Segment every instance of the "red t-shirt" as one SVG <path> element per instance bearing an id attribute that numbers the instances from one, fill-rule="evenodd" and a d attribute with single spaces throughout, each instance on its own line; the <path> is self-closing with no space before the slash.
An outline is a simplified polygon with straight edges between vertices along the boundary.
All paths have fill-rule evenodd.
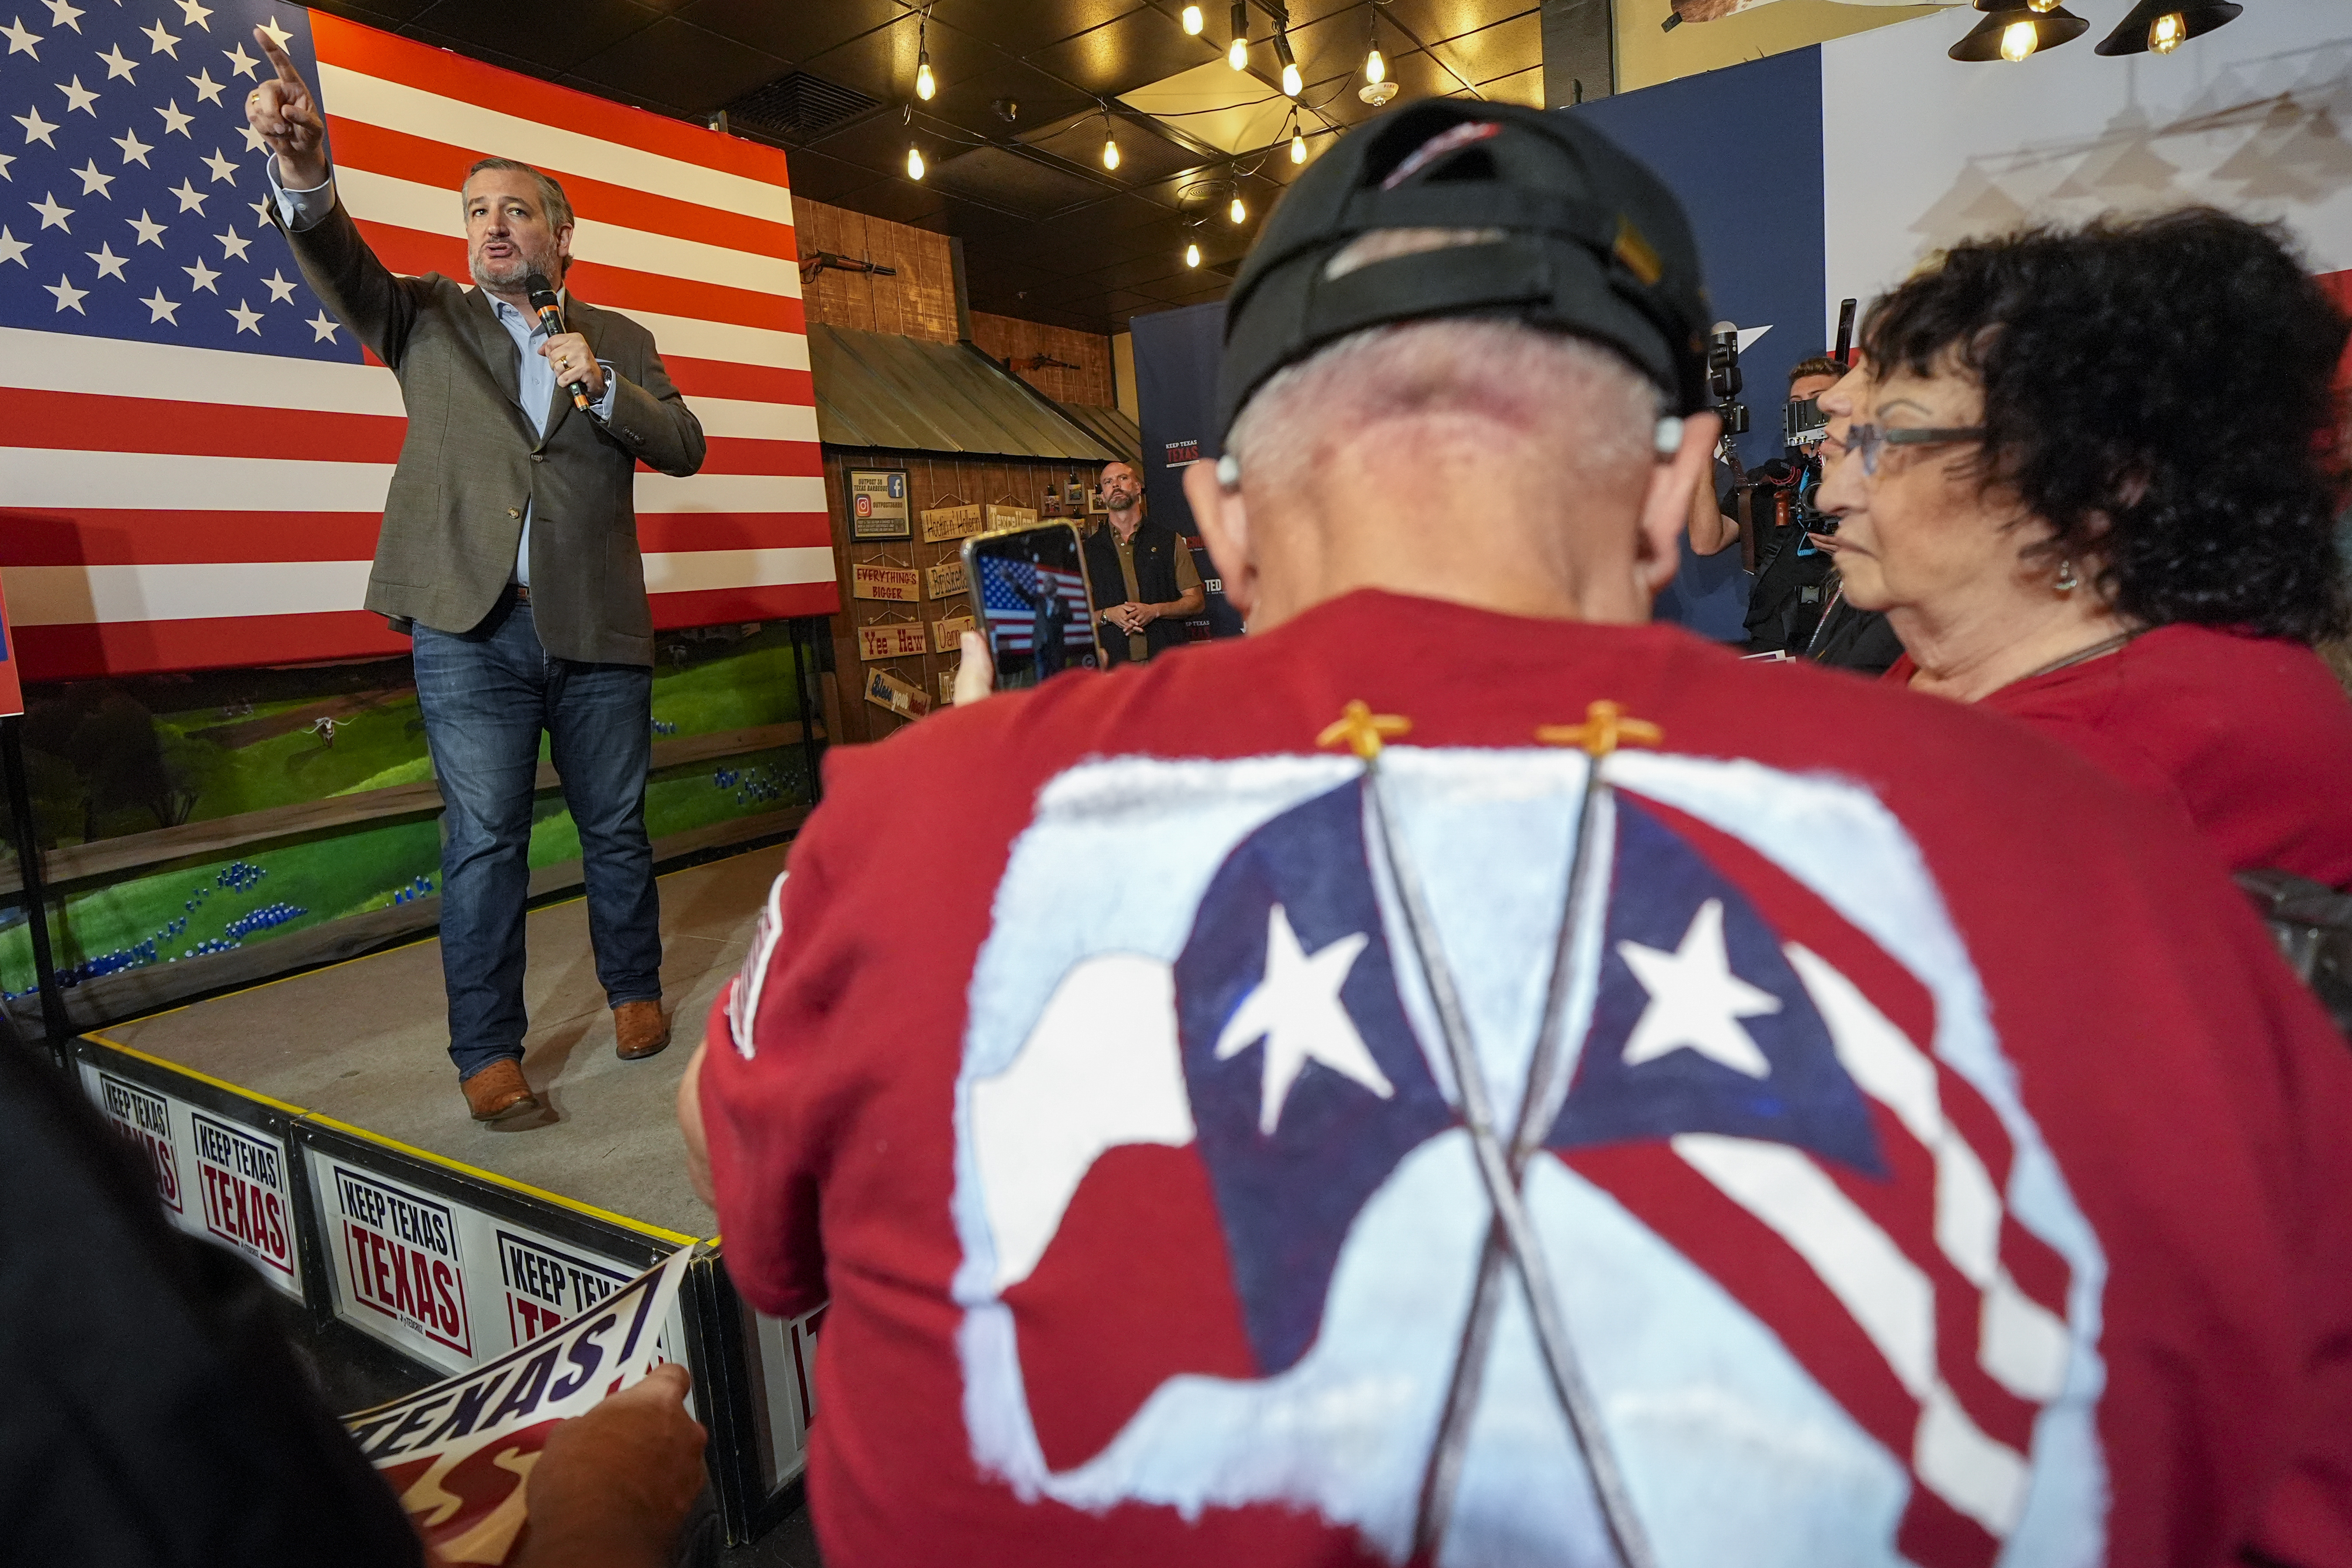
<path id="1" fill-rule="evenodd" d="M 1974 711 L 1804 668 L 1756 668 L 1676 629 L 1548 623 L 1364 591 L 1255 637 L 940 714 L 876 747 L 839 751 L 743 972 L 713 1017 L 701 1089 L 729 1270 L 751 1303 L 777 1314 L 830 1302 L 819 1351 L 811 1498 L 829 1564 L 1320 1564 L 1430 1560 L 1560 1563 L 1612 1561 L 1511 1265 L 1480 1279 L 1490 1214 L 1426 964 L 1454 980 L 1469 1056 L 1504 1127 L 1515 1126 L 1561 951 L 1568 1069 L 1538 1086 L 1522 1195 L 1538 1256 L 1526 1266 L 1558 1315 L 1636 1521 L 1662 1563 L 2092 1562 L 2206 1567 L 2247 1542 L 2298 1565 L 2352 1564 L 2352 1058 L 2207 854 L 2063 748 Z M 1587 817 L 1585 753 L 1535 731 L 1590 721 L 1601 700 L 1663 733 L 1610 756 Z M 1412 723 L 1381 755 L 1381 783 L 1317 737 L 1353 699 Z M 1467 1413 L 1442 1531 L 1420 1518 L 1432 1451 L 1450 1405 Z M 1592 843 L 1569 942 L 1559 936 L 1579 820 Z M 1477 1300 L 1492 1331 L 1461 1353 Z"/>
<path id="2" fill-rule="evenodd" d="M 2111 775 L 2181 810 L 2216 845 L 2232 870 L 2284 869 L 2337 889 L 2352 887 L 2352 703 L 2324 661 L 2306 645 L 2176 623 L 2142 635 L 2115 653 L 2013 683 L 1983 698 L 1979 706 L 2019 719 L 2094 760 Z M 1883 679 L 1907 686 L 1917 668 L 1907 654 Z"/>

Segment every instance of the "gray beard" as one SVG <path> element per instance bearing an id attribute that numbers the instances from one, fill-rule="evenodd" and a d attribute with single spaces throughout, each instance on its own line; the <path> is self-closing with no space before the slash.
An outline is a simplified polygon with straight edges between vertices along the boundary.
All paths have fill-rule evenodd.
<path id="1" fill-rule="evenodd" d="M 510 289 L 518 286 L 534 272 L 544 273 L 552 280 L 557 275 L 530 257 L 520 256 L 505 272 L 468 266 L 477 285 L 488 289 Z"/>

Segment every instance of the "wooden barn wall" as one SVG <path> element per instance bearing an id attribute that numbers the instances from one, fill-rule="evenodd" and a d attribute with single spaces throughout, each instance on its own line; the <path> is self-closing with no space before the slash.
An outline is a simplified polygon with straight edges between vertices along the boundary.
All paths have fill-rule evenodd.
<path id="1" fill-rule="evenodd" d="M 1115 407 L 1117 397 L 1111 342 L 1105 336 L 1012 318 L 975 311 L 971 314 L 972 340 L 978 347 L 1000 362 L 1012 362 L 1013 372 L 1039 391 L 1060 402 Z M 1045 357 L 1076 367 L 1048 366 L 1032 368 L 1025 363 Z"/>
<path id="2" fill-rule="evenodd" d="M 941 677 L 950 679 L 959 660 L 953 643 L 941 652 L 934 637 L 924 657 L 867 662 L 860 658 L 857 626 L 919 620 L 926 624 L 968 612 L 969 599 L 960 593 L 944 602 L 887 603 L 854 598 L 852 565 L 883 563 L 919 570 L 957 557 L 961 539 L 925 543 L 919 513 L 928 509 L 954 504 L 1009 504 L 1047 511 L 1046 489 L 1065 485 L 1073 474 L 1092 488 L 1099 465 L 1056 460 L 945 455 L 825 447 L 824 470 L 839 570 L 843 613 L 831 618 L 840 723 L 834 738 L 848 744 L 881 740 L 908 721 L 862 697 L 868 669 L 883 668 L 929 694 L 936 706 L 944 706 Z M 905 541 L 854 542 L 848 537 L 847 470 L 904 468 L 908 472 L 913 539 Z"/>
<path id="3" fill-rule="evenodd" d="M 822 251 L 895 268 L 895 276 L 883 276 L 827 268 L 804 282 L 803 298 L 807 320 L 826 325 L 888 332 L 950 343 L 959 341 L 952 255 L 946 236 L 795 197 L 793 205 L 797 249 L 804 264 Z"/>

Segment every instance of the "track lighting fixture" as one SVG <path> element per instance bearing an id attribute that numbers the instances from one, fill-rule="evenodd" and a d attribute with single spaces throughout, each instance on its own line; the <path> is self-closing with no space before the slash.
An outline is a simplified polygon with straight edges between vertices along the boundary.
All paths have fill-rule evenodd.
<path id="1" fill-rule="evenodd" d="M 1231 41 L 1226 58 L 1231 68 L 1237 71 L 1245 69 L 1248 63 L 1248 13 L 1246 0 L 1236 0 L 1231 11 Z"/>

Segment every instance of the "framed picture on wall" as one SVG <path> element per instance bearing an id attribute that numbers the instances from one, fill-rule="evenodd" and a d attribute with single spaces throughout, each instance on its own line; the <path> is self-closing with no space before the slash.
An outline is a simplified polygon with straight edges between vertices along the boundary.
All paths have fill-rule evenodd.
<path id="1" fill-rule="evenodd" d="M 1074 479 L 1069 480 L 1065 488 L 1063 499 L 1066 505 L 1075 510 L 1084 505 L 1087 487 L 1081 482 Z"/>
<path id="2" fill-rule="evenodd" d="M 1104 514 L 1108 511 L 1103 500 L 1103 492 L 1099 487 L 1089 487 L 1087 491 L 1087 510 L 1089 514 Z"/>
<path id="3" fill-rule="evenodd" d="M 850 510 L 849 532 L 853 540 L 906 540 L 911 538 L 908 475 L 905 469 L 872 470 L 847 470 Z"/>

